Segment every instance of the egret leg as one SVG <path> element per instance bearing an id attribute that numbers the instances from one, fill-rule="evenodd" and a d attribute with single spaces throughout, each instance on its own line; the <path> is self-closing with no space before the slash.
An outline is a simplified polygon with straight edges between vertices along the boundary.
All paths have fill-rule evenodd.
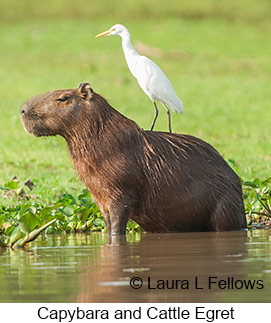
<path id="1" fill-rule="evenodd" d="M 161 102 L 164 107 L 166 110 L 168 116 L 168 120 L 169 132 L 172 133 L 171 124 L 171 120 L 170 111 L 167 106 L 163 103 Z"/>
<path id="2" fill-rule="evenodd" d="M 158 116 L 158 110 L 157 106 L 155 102 L 153 102 L 155 110 L 155 115 L 151 126 L 150 131 L 152 131 L 154 127 L 156 120 Z"/>

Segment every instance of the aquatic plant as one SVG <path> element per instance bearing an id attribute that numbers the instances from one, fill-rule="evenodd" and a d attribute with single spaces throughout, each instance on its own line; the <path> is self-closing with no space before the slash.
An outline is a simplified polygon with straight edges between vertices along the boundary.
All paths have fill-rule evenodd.
<path id="1" fill-rule="evenodd" d="M 0 204 L 0 246 L 5 247 L 24 247 L 30 242 L 34 240 L 43 232 L 47 234 L 52 233 L 64 233 L 87 232 L 100 231 L 105 232 L 105 224 L 99 209 L 92 199 L 90 193 L 85 189 L 77 196 L 67 193 L 62 194 L 60 198 L 55 202 L 49 205 L 45 204 L 35 196 L 30 194 L 26 194 L 27 189 L 30 193 L 35 184 L 30 180 L 22 183 L 15 177 L 12 180 L 0 187 L 0 194 L 8 199 L 12 199 L 14 205 L 6 206 Z M 251 181 L 242 181 L 244 196 L 245 207 L 249 226 L 271 226 L 271 176 L 265 180 L 255 179 Z M 138 224 L 133 221 L 129 221 L 127 228 L 127 232 L 137 232 L 141 230 Z"/>
<path id="2" fill-rule="evenodd" d="M 249 225 L 264 225 L 271 226 L 271 177 L 270 177 L 263 181 L 257 178 L 252 181 L 247 181 L 243 182 L 243 187 L 245 207 Z"/>
<path id="3" fill-rule="evenodd" d="M 94 231 L 105 231 L 105 223 L 98 207 L 93 201 L 89 192 L 85 189 L 76 197 L 71 194 L 66 193 L 62 194 L 61 198 L 55 202 L 49 205 L 45 205 L 34 196 L 25 193 L 26 187 L 33 189 L 30 179 L 21 185 L 17 178 L 13 178 L 12 180 L 0 187 L 0 194 L 17 199 L 17 205 L 8 206 L 0 205 L 0 246 L 7 246 L 11 247 L 16 246 L 22 247 L 37 238 L 41 232 L 50 233 L 62 233 Z M 129 232 L 136 231 L 140 231 L 140 227 L 133 221 L 129 221 L 127 229 Z"/>

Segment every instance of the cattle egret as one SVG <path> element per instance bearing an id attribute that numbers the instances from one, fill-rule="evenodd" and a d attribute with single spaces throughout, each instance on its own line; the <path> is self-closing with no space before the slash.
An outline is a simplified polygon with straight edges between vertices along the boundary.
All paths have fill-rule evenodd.
<path id="1" fill-rule="evenodd" d="M 155 101 L 160 101 L 166 110 L 168 117 L 169 132 L 171 132 L 171 127 L 170 112 L 167 106 L 168 106 L 175 112 L 182 113 L 183 109 L 183 105 L 181 101 L 177 96 L 170 82 L 162 70 L 150 59 L 137 53 L 131 42 L 130 34 L 127 28 L 120 24 L 116 24 L 106 31 L 95 36 L 96 37 L 118 35 L 122 38 L 122 47 L 128 67 L 133 76 L 137 79 L 138 83 L 141 88 L 151 100 L 154 106 L 155 112 L 154 118 L 150 130 L 153 130 L 158 114 L 158 109 Z"/>

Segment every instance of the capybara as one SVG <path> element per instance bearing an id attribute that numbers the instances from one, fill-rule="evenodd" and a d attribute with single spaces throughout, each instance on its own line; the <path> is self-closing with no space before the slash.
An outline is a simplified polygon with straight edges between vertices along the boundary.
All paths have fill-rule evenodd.
<path id="1" fill-rule="evenodd" d="M 77 89 L 57 90 L 31 98 L 21 107 L 21 118 L 26 131 L 37 136 L 61 135 L 66 141 L 75 167 L 80 177 L 92 194 L 104 217 L 108 234 L 114 235 L 125 234 L 128 218 L 134 219 L 146 232 L 167 232 L 222 231 L 246 228 L 246 219 L 243 202 L 241 185 L 238 177 L 216 150 L 212 146 L 198 138 L 188 135 L 143 130 L 133 121 L 127 118 L 111 107 L 103 97 L 93 91 L 88 83 L 81 83 Z"/>

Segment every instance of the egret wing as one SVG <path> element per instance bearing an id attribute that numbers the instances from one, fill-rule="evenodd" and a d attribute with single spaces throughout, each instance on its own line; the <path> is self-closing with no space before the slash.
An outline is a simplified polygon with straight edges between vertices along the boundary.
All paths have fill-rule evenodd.
<path id="1" fill-rule="evenodd" d="M 140 56 L 140 63 L 138 64 L 137 77 L 138 82 L 143 91 L 154 100 L 160 101 L 168 105 L 175 111 L 181 113 L 182 111 L 182 104 L 180 100 L 177 96 L 170 82 L 163 71 L 151 60 L 144 56 Z"/>

